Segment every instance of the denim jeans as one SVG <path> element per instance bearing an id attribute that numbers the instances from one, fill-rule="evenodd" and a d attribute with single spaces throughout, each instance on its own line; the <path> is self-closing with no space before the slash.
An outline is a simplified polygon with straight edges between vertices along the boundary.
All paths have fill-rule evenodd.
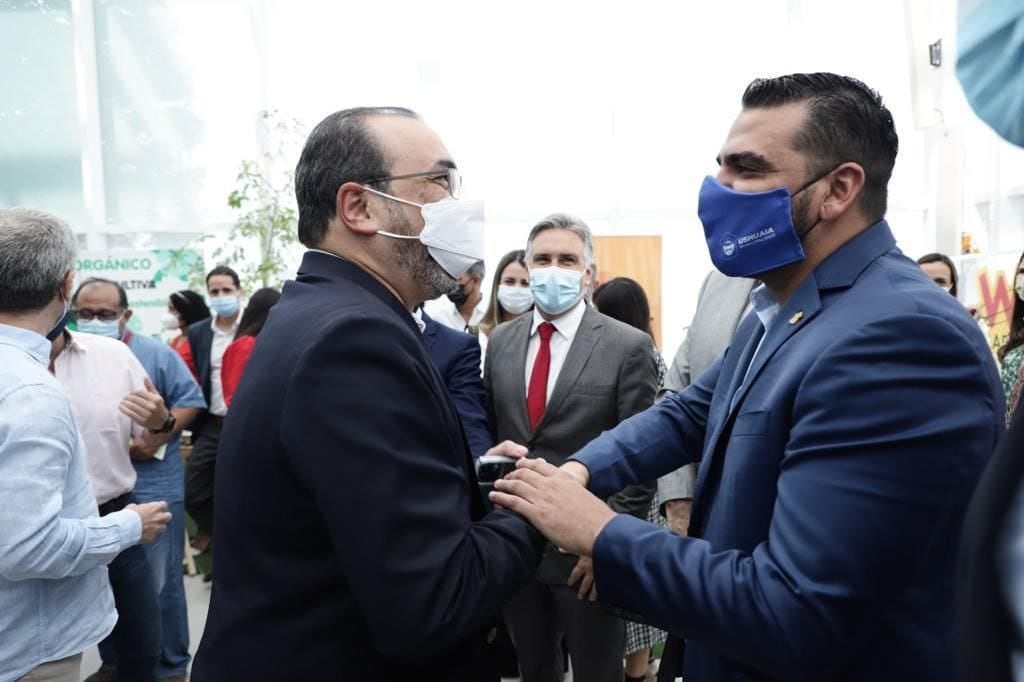
<path id="1" fill-rule="evenodd" d="M 105 651 L 112 652 L 116 663 L 118 681 L 131 682 L 155 682 L 157 678 L 157 668 L 160 658 L 161 634 L 161 623 L 158 599 L 153 586 L 153 575 L 143 546 L 136 545 L 119 554 L 108 567 L 111 585 L 118 614 L 118 621 L 112 633 L 99 646 L 102 657 Z"/>
<path id="2" fill-rule="evenodd" d="M 143 546 L 153 579 L 154 594 L 158 595 L 162 638 L 160 660 L 157 672 L 158 679 L 177 676 L 185 676 L 190 659 L 187 609 L 183 578 L 183 568 L 185 533 L 185 512 L 183 502 L 168 504 L 172 517 L 165 533 L 152 543 Z M 118 669 L 118 655 L 109 637 L 99 647 L 104 668 Z"/>

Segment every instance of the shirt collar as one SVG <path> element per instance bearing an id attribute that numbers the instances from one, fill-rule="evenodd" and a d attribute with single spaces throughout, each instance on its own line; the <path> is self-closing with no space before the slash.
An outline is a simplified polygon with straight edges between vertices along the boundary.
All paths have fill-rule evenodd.
<path id="1" fill-rule="evenodd" d="M 51 347 L 51 343 L 43 336 L 33 331 L 20 327 L 0 324 L 0 344 L 13 346 L 26 352 L 34 359 L 41 364 L 48 365 Z"/>
<path id="2" fill-rule="evenodd" d="M 230 334 L 233 335 L 238 329 L 241 317 L 242 316 L 238 316 L 233 323 L 231 330 L 227 331 L 222 331 L 217 325 L 218 315 L 214 313 L 211 317 L 211 327 L 215 335 L 216 334 L 226 335 Z"/>
<path id="3" fill-rule="evenodd" d="M 567 339 L 573 338 L 579 327 L 586 310 L 586 302 L 582 297 L 577 304 L 561 315 L 550 321 L 561 335 Z M 533 320 L 531 330 L 531 337 L 536 334 L 540 324 L 546 321 L 540 314 L 537 306 L 534 306 L 533 315 Z"/>
<path id="4" fill-rule="evenodd" d="M 756 286 L 751 292 L 749 297 L 751 306 L 761 322 L 766 332 L 777 316 L 780 309 L 780 305 L 763 283 Z"/>
<path id="5" fill-rule="evenodd" d="M 423 315 L 422 308 L 417 307 L 411 314 L 421 334 L 425 332 L 426 324 L 423 319 Z"/>

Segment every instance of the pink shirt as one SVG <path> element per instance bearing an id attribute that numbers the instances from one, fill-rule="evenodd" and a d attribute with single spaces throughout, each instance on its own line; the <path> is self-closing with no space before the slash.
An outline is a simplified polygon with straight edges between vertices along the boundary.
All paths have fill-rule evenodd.
<path id="1" fill-rule="evenodd" d="M 72 339 L 54 362 L 54 374 L 69 396 L 73 413 L 81 436 L 85 445 L 87 470 L 98 504 L 102 504 L 134 490 L 136 473 L 129 456 L 129 444 L 133 434 L 140 434 L 144 429 L 118 410 L 122 399 L 134 390 L 143 389 L 147 374 L 131 350 L 121 341 L 90 334 L 68 332 Z"/>

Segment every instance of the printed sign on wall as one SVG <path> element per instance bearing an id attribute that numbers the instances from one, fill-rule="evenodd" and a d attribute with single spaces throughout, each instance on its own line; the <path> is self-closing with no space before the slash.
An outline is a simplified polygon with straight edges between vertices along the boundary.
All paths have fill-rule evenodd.
<path id="1" fill-rule="evenodd" d="M 167 302 L 170 294 L 176 291 L 189 288 L 190 273 L 201 266 L 202 258 L 197 251 L 177 249 L 155 249 L 134 251 L 80 252 L 78 261 L 75 286 L 92 277 L 102 278 L 118 282 L 126 291 L 133 314 L 127 327 L 134 332 L 157 337 L 162 333 L 161 317 L 167 310 Z"/>

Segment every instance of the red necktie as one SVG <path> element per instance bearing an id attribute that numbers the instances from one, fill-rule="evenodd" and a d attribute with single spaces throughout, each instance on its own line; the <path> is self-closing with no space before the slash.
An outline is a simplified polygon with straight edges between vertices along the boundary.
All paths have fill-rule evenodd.
<path id="1" fill-rule="evenodd" d="M 542 418 L 546 407 L 547 391 L 547 384 L 551 361 L 550 339 L 555 329 L 554 325 L 549 322 L 544 322 L 539 325 L 540 346 L 533 365 L 527 395 L 527 405 L 530 422 L 531 430 L 535 430 Z"/>

